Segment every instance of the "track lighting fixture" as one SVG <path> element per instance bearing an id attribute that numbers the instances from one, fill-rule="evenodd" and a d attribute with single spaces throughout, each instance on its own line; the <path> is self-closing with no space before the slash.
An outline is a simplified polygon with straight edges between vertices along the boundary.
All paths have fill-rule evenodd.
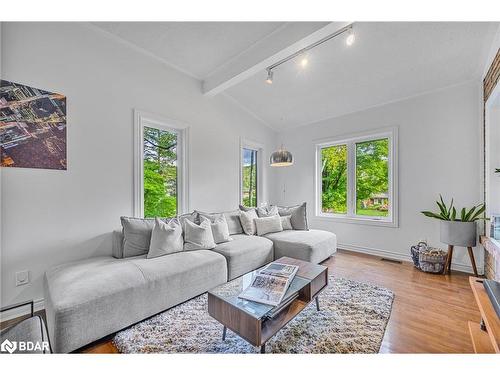
<path id="1" fill-rule="evenodd" d="M 346 39 L 346 45 L 349 46 L 353 45 L 355 41 L 355 35 L 352 29 L 353 28 L 351 28 Z"/>
<path id="2" fill-rule="evenodd" d="M 273 83 L 273 71 L 269 69 L 266 71 L 268 72 L 267 76 L 266 83 L 271 84 Z"/>
<path id="3" fill-rule="evenodd" d="M 308 60 L 307 56 L 303 56 L 300 61 L 300 65 L 303 69 L 304 68 L 308 65 Z"/>
<path id="4" fill-rule="evenodd" d="M 271 65 L 266 68 L 267 72 L 267 76 L 266 83 L 271 84 L 273 83 L 273 69 L 296 57 L 301 56 L 299 64 L 304 69 L 308 64 L 308 59 L 305 53 L 310 50 L 321 44 L 342 34 L 347 33 L 347 36 L 345 41 L 348 46 L 354 45 L 355 40 L 355 36 L 353 30 L 353 24 L 351 24 L 335 32 L 296 52 Z"/>

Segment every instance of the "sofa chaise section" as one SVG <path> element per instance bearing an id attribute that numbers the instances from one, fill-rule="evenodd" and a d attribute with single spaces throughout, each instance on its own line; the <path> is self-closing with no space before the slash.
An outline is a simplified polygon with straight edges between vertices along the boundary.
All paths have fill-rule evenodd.
<path id="1" fill-rule="evenodd" d="M 56 354 L 70 352 L 146 318 L 196 296 L 226 281 L 227 277 L 227 265 L 224 257 L 212 251 L 199 250 L 178 253 L 147 260 L 142 257 L 119 259 L 111 257 L 98 257 L 61 265 L 53 268 L 45 274 L 45 304 L 49 334 L 53 350 Z"/>
<path id="2" fill-rule="evenodd" d="M 336 235 L 332 232 L 310 229 L 312 230 L 289 230 L 268 234 L 265 237 L 271 240 L 274 245 L 274 255 L 275 259 L 285 256 L 314 263 L 320 263 L 336 252 L 337 244 Z"/>
<path id="3" fill-rule="evenodd" d="M 232 241 L 219 244 L 211 250 L 223 255 L 226 258 L 228 267 L 228 279 L 231 280 L 265 265 L 274 260 L 273 246 L 273 242 L 266 238 L 255 236 L 250 236 L 243 234 L 236 234 L 231 236 Z"/>

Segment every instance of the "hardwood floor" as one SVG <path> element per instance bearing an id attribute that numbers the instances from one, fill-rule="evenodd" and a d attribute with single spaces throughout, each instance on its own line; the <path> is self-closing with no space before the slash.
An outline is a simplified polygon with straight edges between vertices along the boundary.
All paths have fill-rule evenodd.
<path id="1" fill-rule="evenodd" d="M 393 308 L 380 351 L 382 353 L 474 353 L 468 330 L 468 320 L 480 322 L 480 314 L 468 281 L 469 274 L 453 271 L 448 275 L 436 275 L 421 272 L 415 269 L 411 263 L 398 264 L 379 260 L 381 258 L 349 252 L 340 251 L 327 262 L 331 274 L 353 280 L 371 283 L 391 289 L 395 294 Z"/>
<path id="2" fill-rule="evenodd" d="M 339 250 L 334 256 L 324 263 L 329 269 L 330 274 L 353 280 L 371 283 L 391 289 L 395 294 L 393 309 L 380 350 L 381 353 L 472 353 L 473 349 L 469 334 L 468 320 L 480 322 L 480 314 L 468 281 L 469 274 L 454 271 L 449 275 L 436 275 L 424 273 L 415 269 L 412 264 L 404 262 L 400 264 L 384 261 L 378 257 Z M 85 353 L 116 353 L 117 351 L 110 338 L 105 338 L 79 351 Z"/>

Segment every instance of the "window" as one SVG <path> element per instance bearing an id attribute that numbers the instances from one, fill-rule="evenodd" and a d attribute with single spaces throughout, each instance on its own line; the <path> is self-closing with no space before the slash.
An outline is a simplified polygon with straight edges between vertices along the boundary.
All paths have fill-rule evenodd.
<path id="1" fill-rule="evenodd" d="M 185 153 L 185 137 L 187 129 L 173 121 L 159 118 L 153 115 L 149 115 L 136 111 L 135 122 L 136 129 L 135 152 L 135 215 L 142 217 L 172 217 L 187 211 L 187 207 Z"/>
<path id="2" fill-rule="evenodd" d="M 357 222 L 372 223 L 382 225 L 397 226 L 396 165 L 396 138 L 397 128 L 378 133 L 362 135 L 326 141 L 316 145 L 317 159 L 317 216 L 324 218 L 330 218 L 350 222 Z"/>
<path id="3" fill-rule="evenodd" d="M 143 136 L 143 189 L 144 217 L 171 217 L 176 216 L 178 212 L 177 189 L 177 141 L 178 135 L 176 132 L 155 128 L 145 126 Z"/>
<path id="4" fill-rule="evenodd" d="M 243 148 L 242 183 L 242 204 L 249 207 L 256 207 L 258 195 L 257 188 L 257 150 Z"/>
<path id="5" fill-rule="evenodd" d="M 240 203 L 249 207 L 257 207 L 261 202 L 262 171 L 261 164 L 262 151 L 263 147 L 259 144 L 253 142 L 241 140 L 240 185 Z"/>

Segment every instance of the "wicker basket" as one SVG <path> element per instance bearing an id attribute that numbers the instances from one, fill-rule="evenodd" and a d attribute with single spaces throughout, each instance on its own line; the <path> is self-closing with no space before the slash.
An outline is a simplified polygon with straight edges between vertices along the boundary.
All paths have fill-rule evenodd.
<path id="1" fill-rule="evenodd" d="M 439 249 L 430 247 L 425 250 L 419 252 L 419 267 L 422 271 L 432 273 L 443 273 L 447 257 L 447 253 Z"/>
<path id="2" fill-rule="evenodd" d="M 425 242 L 420 242 L 416 245 L 411 247 L 411 255 L 414 265 L 416 268 L 420 269 L 419 257 L 420 253 L 427 250 L 427 243 Z"/>

